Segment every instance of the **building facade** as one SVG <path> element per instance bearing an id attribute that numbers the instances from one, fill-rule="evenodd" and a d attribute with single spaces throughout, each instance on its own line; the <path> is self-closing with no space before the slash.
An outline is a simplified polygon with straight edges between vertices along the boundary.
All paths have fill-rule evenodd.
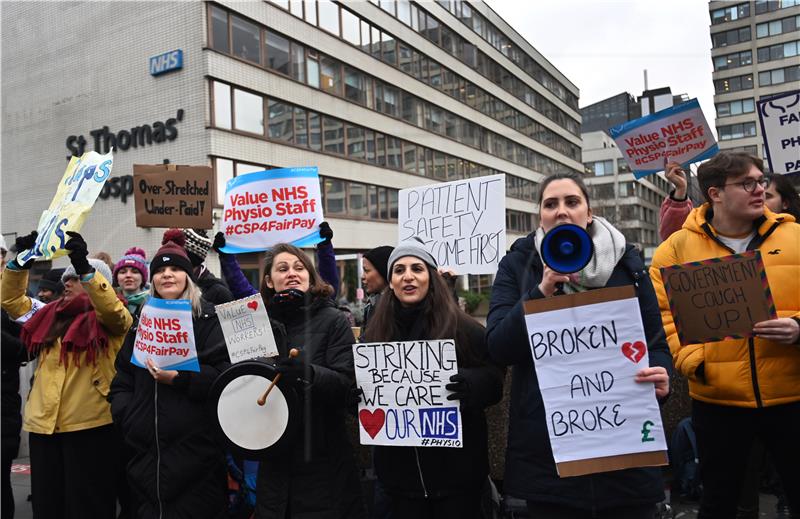
<path id="1" fill-rule="evenodd" d="M 545 175 L 559 171 L 582 171 L 578 89 L 483 2 L 385 0 L 342 2 L 313 0 L 273 2 L 110 2 L 48 3 L 4 2 L 2 6 L 2 86 L 4 110 L 2 134 L 2 232 L 9 240 L 36 227 L 40 213 L 48 206 L 70 155 L 116 148 L 112 178 L 82 230 L 92 251 L 104 250 L 117 259 L 131 245 L 152 252 L 159 246 L 163 229 L 136 228 L 131 179 L 133 164 L 205 164 L 214 167 L 217 203 L 221 206 L 225 182 L 235 176 L 272 167 L 317 166 L 320 174 L 325 217 L 333 227 L 336 253 L 349 254 L 396 242 L 398 189 L 437 182 L 501 173 L 506 175 L 508 245 L 535 228 L 537 185 Z M 255 280 L 262 274 L 259 254 L 241 256 L 245 271 Z M 343 265 L 347 295 L 354 293 L 356 269 Z M 180 51 L 181 66 L 165 72 L 174 62 L 149 58 Z M 485 286 L 487 278 L 472 281 Z"/>
<path id="2" fill-rule="evenodd" d="M 800 76 L 800 0 L 760 0 L 745 2 L 715 1 L 709 2 L 714 87 L 715 91 L 716 125 L 720 149 L 744 151 L 766 159 L 757 110 L 757 101 L 778 94 L 798 89 Z"/>

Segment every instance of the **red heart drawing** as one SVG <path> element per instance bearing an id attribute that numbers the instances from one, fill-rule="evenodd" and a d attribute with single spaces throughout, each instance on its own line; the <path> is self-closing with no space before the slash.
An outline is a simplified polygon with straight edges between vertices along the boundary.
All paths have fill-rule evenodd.
<path id="1" fill-rule="evenodd" d="M 627 342 L 622 345 L 621 349 L 623 354 L 630 360 L 635 363 L 637 363 L 644 357 L 646 350 L 646 345 L 641 341 L 637 341 L 634 343 Z"/>
<path id="2" fill-rule="evenodd" d="M 247 303 L 247 306 L 254 311 L 258 308 L 258 302 L 256 301 L 251 301 Z"/>
<path id="3" fill-rule="evenodd" d="M 385 413 L 383 409 L 379 408 L 373 412 L 363 409 L 359 412 L 359 419 L 364 430 L 374 439 L 383 426 L 385 421 Z"/>

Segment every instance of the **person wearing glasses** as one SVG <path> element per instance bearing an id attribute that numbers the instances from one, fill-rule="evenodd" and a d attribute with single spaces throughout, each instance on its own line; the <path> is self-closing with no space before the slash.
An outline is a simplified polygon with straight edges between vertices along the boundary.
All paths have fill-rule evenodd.
<path id="1" fill-rule="evenodd" d="M 756 438 L 760 438 L 771 453 L 794 514 L 800 510 L 800 444 L 797 440 L 800 435 L 800 226 L 790 214 L 772 212 L 765 203 L 765 193 L 770 183 L 763 173 L 763 161 L 744 153 L 721 152 L 698 169 L 698 182 L 707 202 L 690 212 L 683 226 L 657 248 L 650 271 L 658 297 L 664 327 L 676 367 L 689 379 L 689 390 L 692 401 L 692 419 L 696 434 L 704 492 L 698 517 L 702 519 L 735 517 L 738 497 L 744 479 L 751 447 Z M 680 344 L 660 273 L 662 267 L 719 257 L 756 249 L 761 251 L 778 318 L 754 324 L 754 337 L 684 345 Z"/>

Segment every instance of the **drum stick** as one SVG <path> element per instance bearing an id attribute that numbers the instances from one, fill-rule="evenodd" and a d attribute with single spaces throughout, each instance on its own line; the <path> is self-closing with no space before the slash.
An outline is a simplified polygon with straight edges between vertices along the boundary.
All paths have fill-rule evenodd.
<path id="1" fill-rule="evenodd" d="M 259 406 L 264 406 L 267 398 L 269 394 L 280 379 L 282 374 L 278 373 L 274 378 L 262 396 L 258 400 L 257 402 Z M 299 350 L 292 348 L 289 353 L 289 358 L 296 358 L 299 354 Z"/>

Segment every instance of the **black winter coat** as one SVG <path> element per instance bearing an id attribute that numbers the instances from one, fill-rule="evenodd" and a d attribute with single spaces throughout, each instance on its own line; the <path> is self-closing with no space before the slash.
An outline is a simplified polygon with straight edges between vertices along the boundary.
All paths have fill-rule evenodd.
<path id="1" fill-rule="evenodd" d="M 352 347 L 355 341 L 350 325 L 343 314 L 328 297 L 314 299 L 308 306 L 283 313 L 273 305 L 267 309 L 271 317 L 284 325 L 286 332 L 286 345 L 278 344 L 281 358 L 287 357 L 289 348 L 298 348 L 311 366 L 312 376 L 310 385 L 297 387 L 302 403 L 303 422 L 296 441 L 287 452 L 275 455 L 260 464 L 257 488 L 256 517 L 260 519 L 306 519 L 358 519 L 365 516 L 358 473 L 352 446 L 345 427 L 345 412 L 354 378 Z M 305 447 L 306 439 L 309 445 L 308 453 Z"/>
<path id="2" fill-rule="evenodd" d="M 19 446 L 22 421 L 21 412 L 21 398 L 19 393 L 20 379 L 19 371 L 22 363 L 27 361 L 27 352 L 19 337 L 21 326 L 17 323 L 11 320 L 6 311 L 2 309 L 2 340 L 0 346 L 2 369 L 2 376 L 0 376 L 0 385 L 2 389 L 2 421 L 0 425 L 0 432 L 2 432 L 2 448 L 4 460 L 8 456 L 15 459 Z"/>
<path id="3" fill-rule="evenodd" d="M 654 504 L 664 499 L 663 484 L 660 468 L 638 468 L 566 478 L 558 478 L 550 444 L 543 403 L 529 345 L 523 307 L 523 301 L 544 297 L 537 288 L 543 277 L 543 265 L 534 245 L 534 234 L 516 241 L 501 262 L 494 282 L 487 323 L 489 352 L 494 360 L 505 365 L 513 365 L 504 491 L 509 495 L 532 501 L 552 503 L 585 509 L 599 509 L 627 505 Z M 653 285 L 635 248 L 629 245 L 607 283 L 607 287 L 635 285 L 648 346 L 650 366 L 663 366 L 671 373 L 672 365 Z"/>
<path id="4" fill-rule="evenodd" d="M 134 454 L 127 468 L 128 480 L 137 506 L 136 517 L 147 518 L 159 517 L 159 509 L 163 509 L 163 519 L 180 518 L 224 518 L 227 513 L 227 483 L 224 451 L 215 434 L 206 400 L 212 383 L 230 362 L 220 324 L 212 306 L 203 301 L 202 316 L 193 319 L 195 341 L 201 372 L 180 372 L 171 385 L 157 383 L 146 369 L 137 367 L 130 362 L 138 326 L 138 322 L 131 328 L 116 359 L 116 375 L 112 382 L 109 397 L 113 419 Z"/>
<path id="5" fill-rule="evenodd" d="M 467 342 L 466 346 L 480 362 L 478 366 L 465 367 L 459 366 L 459 373 L 465 377 L 469 386 L 469 397 L 461 411 L 463 448 L 429 447 L 399 447 L 377 446 L 374 451 L 374 462 L 378 478 L 388 493 L 399 496 L 417 498 L 429 497 L 435 498 L 460 494 L 480 493 L 489 473 L 487 427 L 483 409 L 500 401 L 502 396 L 503 370 L 489 362 L 484 327 L 468 316 L 460 312 L 458 323 L 459 334 Z M 429 338 L 423 332 L 400 338 L 397 340 L 420 340 Z"/>
<path id="6" fill-rule="evenodd" d="M 200 288 L 202 293 L 202 298 L 213 305 L 217 305 L 233 301 L 234 298 L 226 283 L 205 268 L 197 280 L 197 284 Z"/>

